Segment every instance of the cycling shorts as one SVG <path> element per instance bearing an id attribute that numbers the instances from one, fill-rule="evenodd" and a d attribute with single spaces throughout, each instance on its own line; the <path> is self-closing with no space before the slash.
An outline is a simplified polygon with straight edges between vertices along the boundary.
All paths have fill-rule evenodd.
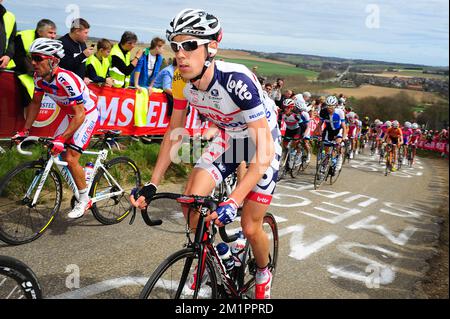
<path id="1" fill-rule="evenodd" d="M 300 139 L 300 138 L 302 135 L 301 131 L 301 127 L 299 127 L 295 129 L 286 129 L 285 136 L 286 137 L 296 139 Z"/>
<path id="2" fill-rule="evenodd" d="M 356 135 L 357 131 L 357 127 L 355 126 L 351 126 L 349 127 L 348 136 L 350 138 L 356 138 L 357 136 L 356 137 L 357 133 Z"/>
<path id="3" fill-rule="evenodd" d="M 235 171 L 242 161 L 251 162 L 255 154 L 255 145 L 250 137 L 232 137 L 225 132 L 221 130 L 221 133 L 215 137 L 194 167 L 206 170 L 214 180 L 218 187 L 223 180 Z M 277 127 L 272 132 L 272 136 L 274 140 L 275 155 L 268 169 L 252 191 L 247 195 L 247 200 L 255 201 L 262 204 L 270 205 L 275 188 L 277 179 L 282 150 L 281 145 L 281 135 Z"/>
<path id="4" fill-rule="evenodd" d="M 337 138 L 342 138 L 342 129 L 338 129 L 340 130 L 324 130 L 323 134 L 322 135 L 322 139 L 325 143 L 328 142 L 328 143 L 332 142 Z"/>
<path id="5" fill-rule="evenodd" d="M 393 136 L 389 137 L 390 140 L 393 145 L 398 145 L 399 143 L 399 137 L 391 137 Z"/>
<path id="6" fill-rule="evenodd" d="M 82 154 L 88 147 L 90 142 L 91 138 L 99 125 L 99 121 L 100 115 L 97 109 L 95 108 L 86 114 L 84 122 L 81 125 L 69 140 L 66 141 L 67 147 L 72 149 Z M 55 133 L 54 138 L 64 133 L 68 127 L 70 123 L 72 116 L 67 115 L 63 120 L 58 128 Z"/>

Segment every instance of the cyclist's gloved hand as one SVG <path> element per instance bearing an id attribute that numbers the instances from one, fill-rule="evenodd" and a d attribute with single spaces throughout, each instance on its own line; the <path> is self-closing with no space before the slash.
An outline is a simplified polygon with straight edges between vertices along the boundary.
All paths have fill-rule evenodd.
<path id="1" fill-rule="evenodd" d="M 21 130 L 15 133 L 15 134 L 12 138 L 11 136 L 11 140 L 17 143 L 19 143 L 23 140 L 29 136 L 29 130 L 24 128 L 24 129 Z"/>
<path id="2" fill-rule="evenodd" d="M 218 220 L 224 225 L 228 224 L 232 222 L 233 222 L 237 215 L 237 213 L 239 206 L 234 199 L 231 198 L 226 201 L 220 204 L 216 211 L 216 212 L 218 216 Z"/>
<path id="3" fill-rule="evenodd" d="M 135 200 L 137 200 L 138 205 L 141 206 L 140 204 L 142 204 L 142 199 L 140 202 L 139 199 L 141 197 L 143 197 L 147 205 L 150 202 L 157 191 L 157 187 L 154 184 L 150 183 L 146 183 L 140 190 L 138 189 L 133 189 L 131 194 L 133 195 Z"/>
<path id="4" fill-rule="evenodd" d="M 53 146 L 51 150 L 51 154 L 54 156 L 56 156 L 63 152 L 65 148 L 64 144 L 66 140 L 61 136 L 57 136 L 52 142 Z"/>

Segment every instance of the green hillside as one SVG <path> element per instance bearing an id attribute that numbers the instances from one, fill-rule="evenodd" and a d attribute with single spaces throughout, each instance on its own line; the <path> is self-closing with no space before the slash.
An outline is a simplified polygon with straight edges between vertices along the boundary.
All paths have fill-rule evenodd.
<path id="1" fill-rule="evenodd" d="M 310 79 L 317 79 L 318 73 L 313 71 L 297 68 L 294 66 L 285 65 L 274 63 L 243 59 L 232 59 L 220 56 L 218 57 L 228 62 L 237 63 L 246 65 L 251 70 L 254 66 L 258 66 L 258 74 L 264 76 L 281 76 L 279 77 L 288 76 L 302 75 Z"/>

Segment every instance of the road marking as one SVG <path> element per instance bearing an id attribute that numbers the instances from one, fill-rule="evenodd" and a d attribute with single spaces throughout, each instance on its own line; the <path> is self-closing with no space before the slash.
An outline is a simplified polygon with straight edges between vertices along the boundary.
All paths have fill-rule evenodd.
<path id="1" fill-rule="evenodd" d="M 373 224 L 371 225 L 369 224 L 379 218 L 375 216 L 370 216 L 349 226 L 346 227 L 352 230 L 362 229 L 371 230 L 376 230 L 391 241 L 393 243 L 398 245 L 403 246 L 408 242 L 411 237 L 417 230 L 417 228 L 410 226 L 406 227 L 397 237 L 393 235 L 391 231 L 381 225 L 377 225 Z"/>

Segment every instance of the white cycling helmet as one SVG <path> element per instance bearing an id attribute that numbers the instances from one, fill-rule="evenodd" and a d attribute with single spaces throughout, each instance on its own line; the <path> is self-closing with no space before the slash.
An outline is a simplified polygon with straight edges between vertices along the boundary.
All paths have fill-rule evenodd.
<path id="1" fill-rule="evenodd" d="M 31 45 L 29 50 L 30 54 L 35 53 L 51 57 L 55 57 L 61 59 L 65 56 L 64 51 L 63 45 L 61 41 L 45 38 L 39 38 L 35 40 L 34 40 Z"/>
<path id="2" fill-rule="evenodd" d="M 345 105 L 346 101 L 346 99 L 342 97 L 342 98 L 339 99 L 339 104 L 341 105 Z"/>
<path id="3" fill-rule="evenodd" d="M 409 129 L 410 127 L 411 129 L 412 124 L 411 123 L 407 121 L 407 122 L 404 123 L 404 126 Z"/>
<path id="4" fill-rule="evenodd" d="M 222 34 L 221 26 L 219 20 L 214 16 L 200 9 L 192 9 L 188 8 L 181 11 L 174 17 L 170 24 L 170 29 L 166 31 L 166 36 L 169 41 L 172 41 L 175 36 L 180 35 L 191 35 L 197 38 L 216 40 L 220 42 Z"/>
<path id="5" fill-rule="evenodd" d="M 292 99 L 285 99 L 283 102 L 283 106 L 286 108 L 288 108 L 296 106 L 296 102 Z"/>
<path id="6" fill-rule="evenodd" d="M 306 91 L 306 92 L 303 93 L 303 97 L 311 98 L 312 94 L 311 96 L 311 93 Z"/>
<path id="7" fill-rule="evenodd" d="M 336 106 L 338 103 L 338 99 L 334 96 L 328 96 L 326 100 L 326 105 L 329 106 Z"/>
<path id="8" fill-rule="evenodd" d="M 347 115 L 348 118 L 352 119 L 356 117 L 356 114 L 353 112 L 349 112 Z"/>
<path id="9" fill-rule="evenodd" d="M 413 123 L 412 125 L 412 129 L 417 130 L 419 127 L 420 126 L 416 123 Z"/>
<path id="10" fill-rule="evenodd" d="M 390 121 L 386 121 L 385 124 L 388 128 L 392 127 L 392 122 Z"/>
<path id="11" fill-rule="evenodd" d="M 399 126 L 399 122 L 396 120 L 392 122 L 392 126 L 395 128 L 398 128 Z"/>

